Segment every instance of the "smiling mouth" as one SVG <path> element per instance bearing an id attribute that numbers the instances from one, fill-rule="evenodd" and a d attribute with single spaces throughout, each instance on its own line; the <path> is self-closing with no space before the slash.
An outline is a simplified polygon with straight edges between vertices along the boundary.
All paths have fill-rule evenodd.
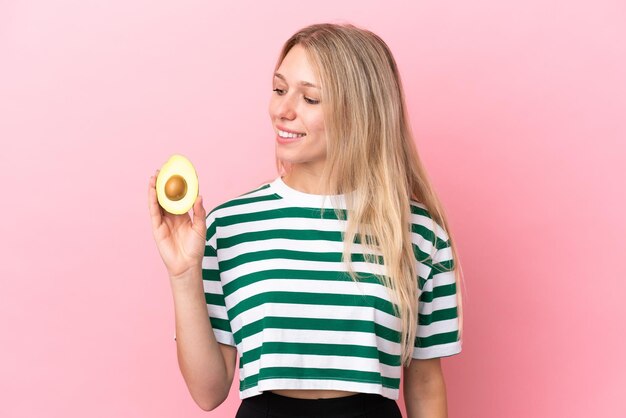
<path id="1" fill-rule="evenodd" d="M 296 138 L 306 136 L 306 134 L 304 133 L 296 133 L 286 132 L 279 129 L 278 130 L 278 136 L 279 136 L 283 138 Z"/>

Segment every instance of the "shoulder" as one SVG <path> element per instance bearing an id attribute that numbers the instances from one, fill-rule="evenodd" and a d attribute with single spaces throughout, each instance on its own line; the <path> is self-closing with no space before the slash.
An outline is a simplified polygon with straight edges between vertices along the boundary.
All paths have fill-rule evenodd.
<path id="1" fill-rule="evenodd" d="M 419 235 L 423 239 L 428 241 L 431 245 L 437 249 L 446 248 L 449 244 L 449 235 L 439 222 L 437 222 L 429 209 L 423 203 L 413 199 L 410 200 L 411 212 L 410 220 L 412 233 Z"/>
<path id="2" fill-rule="evenodd" d="M 217 248 L 218 227 L 222 226 L 226 223 L 235 223 L 241 221 L 245 216 L 250 214 L 259 210 L 259 205 L 254 203 L 262 201 L 272 194 L 270 185 L 271 181 L 263 181 L 249 188 L 243 192 L 236 193 L 234 196 L 220 202 L 214 206 L 207 212 L 205 220 L 206 226 L 206 240 L 212 246 Z"/>
<path id="3" fill-rule="evenodd" d="M 230 207 L 247 203 L 256 198 L 270 194 L 270 185 L 271 181 L 266 180 L 249 188 L 243 192 L 239 192 L 226 200 L 223 200 L 208 212 L 207 217 L 221 212 Z"/>
<path id="4" fill-rule="evenodd" d="M 231 197 L 220 202 L 207 212 L 206 218 L 207 226 L 215 223 L 218 219 L 235 213 L 239 213 L 243 210 L 254 211 L 254 203 L 261 201 L 268 196 L 272 195 L 271 186 L 272 180 L 264 180 L 254 184 L 242 192 L 237 192 Z"/>

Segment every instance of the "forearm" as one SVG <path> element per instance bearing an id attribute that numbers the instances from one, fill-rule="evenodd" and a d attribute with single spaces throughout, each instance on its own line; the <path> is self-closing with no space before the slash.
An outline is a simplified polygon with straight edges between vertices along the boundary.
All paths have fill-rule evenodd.
<path id="1" fill-rule="evenodd" d="M 405 387 L 404 397 L 408 418 L 447 418 L 447 399 L 445 383 L 442 374 L 429 380 L 420 382 L 409 394 Z"/>
<path id="2" fill-rule="evenodd" d="M 177 354 L 179 367 L 192 397 L 202 409 L 209 410 L 219 405 L 227 395 L 229 388 L 224 387 L 227 380 L 227 373 L 224 359 L 212 329 L 209 319 L 202 281 L 201 266 L 184 276 L 171 278 L 171 282 L 175 312 Z"/>

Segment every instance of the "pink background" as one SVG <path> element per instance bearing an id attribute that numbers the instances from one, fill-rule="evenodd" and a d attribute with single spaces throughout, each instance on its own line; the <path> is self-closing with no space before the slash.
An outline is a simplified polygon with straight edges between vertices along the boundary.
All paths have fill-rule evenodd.
<path id="1" fill-rule="evenodd" d="M 448 212 L 465 272 L 465 336 L 462 354 L 443 360 L 451 417 L 625 417 L 626 360 L 625 250 L 626 4 L 622 1 L 422 1 L 208 2 L 207 1 L 0 1 L 0 174 L 2 179 L 0 240 L 0 417 L 233 417 L 239 404 L 237 375 L 227 402 L 206 414 L 191 399 L 178 368 L 175 351 L 173 302 L 166 272 L 152 238 L 147 207 L 148 177 L 175 152 L 189 156 L 197 169 L 207 210 L 274 177 L 274 137 L 267 112 L 273 65 L 283 42 L 297 29 L 316 22 L 349 22 L 373 30 L 387 42 L 399 63 L 419 150 Z"/>

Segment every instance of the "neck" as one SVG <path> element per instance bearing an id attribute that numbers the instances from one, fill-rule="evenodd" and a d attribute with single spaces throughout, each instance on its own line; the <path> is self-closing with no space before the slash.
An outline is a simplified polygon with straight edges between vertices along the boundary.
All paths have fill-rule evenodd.
<path id="1" fill-rule="evenodd" d="M 321 176 L 317 174 L 301 170 L 299 171 L 293 170 L 282 177 L 283 182 L 292 188 L 305 193 L 314 194 L 327 194 L 328 192 L 321 184 Z"/>

